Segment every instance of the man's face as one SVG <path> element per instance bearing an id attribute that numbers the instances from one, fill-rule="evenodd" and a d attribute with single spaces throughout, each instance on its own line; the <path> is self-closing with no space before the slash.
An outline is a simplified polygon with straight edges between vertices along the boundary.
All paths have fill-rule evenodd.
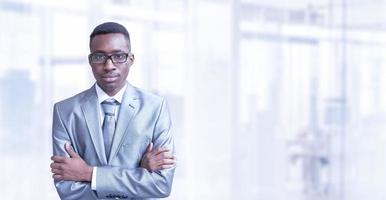
<path id="1" fill-rule="evenodd" d="M 94 63 L 89 60 L 90 65 L 97 83 L 108 95 L 112 96 L 116 94 L 125 84 L 126 79 L 128 75 L 130 67 L 133 63 L 133 55 L 129 51 L 128 44 L 126 39 L 124 35 L 119 33 L 111 33 L 107 34 L 96 35 L 92 40 L 90 46 L 90 50 L 91 54 L 95 54 L 108 56 L 115 55 L 123 55 L 128 53 L 128 57 L 126 62 L 122 63 L 113 63 L 111 58 L 107 59 L 105 63 Z"/>

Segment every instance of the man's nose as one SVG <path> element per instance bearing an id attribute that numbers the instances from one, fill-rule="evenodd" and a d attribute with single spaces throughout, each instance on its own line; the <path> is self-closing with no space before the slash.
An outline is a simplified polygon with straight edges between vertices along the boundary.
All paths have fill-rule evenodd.
<path id="1" fill-rule="evenodd" d="M 106 61 L 106 63 L 104 65 L 104 69 L 108 71 L 113 70 L 117 69 L 116 68 L 116 67 L 112 61 L 111 57 L 110 59 L 109 57 Z"/>

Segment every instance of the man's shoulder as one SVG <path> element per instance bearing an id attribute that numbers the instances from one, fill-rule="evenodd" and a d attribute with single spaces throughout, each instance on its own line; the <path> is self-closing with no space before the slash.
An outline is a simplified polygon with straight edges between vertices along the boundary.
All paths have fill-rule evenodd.
<path id="1" fill-rule="evenodd" d="M 155 92 L 153 92 L 143 89 L 136 87 L 133 86 L 134 89 L 138 97 L 141 101 L 153 104 L 159 104 L 163 102 L 165 98 Z"/>
<path id="2" fill-rule="evenodd" d="M 55 103 L 55 106 L 63 107 L 70 106 L 72 107 L 76 105 L 80 104 L 80 102 L 84 100 L 84 99 L 89 97 L 92 91 L 93 86 L 92 88 L 90 88 L 81 92 L 70 97 L 62 100 Z"/>

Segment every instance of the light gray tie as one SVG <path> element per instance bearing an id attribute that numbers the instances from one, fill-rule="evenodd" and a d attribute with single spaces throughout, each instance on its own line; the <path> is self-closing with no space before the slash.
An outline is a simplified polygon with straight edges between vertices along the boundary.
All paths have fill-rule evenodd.
<path id="1" fill-rule="evenodd" d="M 109 159 L 111 147 L 112 142 L 115 130 L 116 123 L 115 122 L 115 110 L 118 103 L 115 99 L 108 99 L 102 102 L 102 107 L 105 114 L 103 123 L 102 127 L 103 131 L 103 135 L 105 150 L 107 160 Z"/>

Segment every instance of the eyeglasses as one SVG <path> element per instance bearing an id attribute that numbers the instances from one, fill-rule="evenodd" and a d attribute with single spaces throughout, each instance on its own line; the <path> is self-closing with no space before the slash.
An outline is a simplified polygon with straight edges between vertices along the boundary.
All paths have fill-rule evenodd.
<path id="1" fill-rule="evenodd" d="M 128 54 L 129 53 L 116 53 L 109 55 L 102 53 L 94 53 L 90 54 L 88 58 L 89 58 L 90 63 L 95 64 L 105 64 L 109 58 L 113 63 L 114 64 L 121 64 L 127 62 Z"/>

